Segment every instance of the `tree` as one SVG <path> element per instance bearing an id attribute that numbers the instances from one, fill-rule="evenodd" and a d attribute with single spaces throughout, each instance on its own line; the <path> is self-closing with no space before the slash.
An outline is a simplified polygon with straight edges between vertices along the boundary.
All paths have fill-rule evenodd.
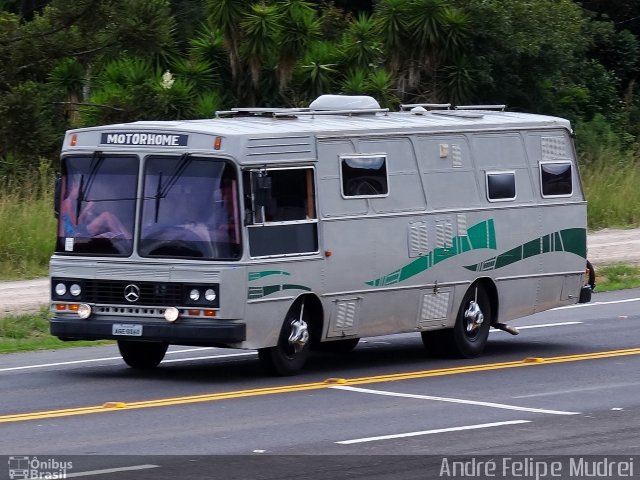
<path id="1" fill-rule="evenodd" d="M 275 57 L 276 44 L 276 39 L 279 32 L 279 17 L 278 12 L 275 6 L 257 4 L 251 5 L 251 10 L 240 24 L 243 30 L 243 38 L 240 51 L 243 60 L 247 63 L 251 77 L 251 82 L 254 89 L 258 89 L 261 71 L 265 63 L 269 62 Z"/>
<path id="2" fill-rule="evenodd" d="M 383 63 L 384 55 L 376 24 L 372 17 L 365 14 L 360 14 L 356 19 L 351 22 L 345 33 L 342 43 L 342 47 L 347 65 L 357 69 L 366 70 L 379 67 Z"/>
<path id="3" fill-rule="evenodd" d="M 278 58 L 277 67 L 279 89 L 280 93 L 284 92 L 292 76 L 296 62 L 305 55 L 309 48 L 310 44 L 319 38 L 320 22 L 316 17 L 316 13 L 309 2 L 302 0 L 290 0 L 277 2 L 280 24 L 278 46 Z"/>
<path id="4" fill-rule="evenodd" d="M 222 33 L 224 41 L 224 45 L 228 53 L 232 80 L 235 83 L 238 79 L 241 67 L 240 62 L 239 46 L 241 38 L 241 31 L 240 24 L 245 17 L 248 10 L 248 3 L 244 0 L 207 0 L 208 18 L 212 26 L 219 29 Z"/>
<path id="5" fill-rule="evenodd" d="M 86 72 L 84 68 L 76 58 L 71 57 L 67 57 L 60 62 L 53 70 L 50 77 L 51 83 L 62 90 L 66 96 L 65 113 L 68 123 L 72 125 L 76 124 L 79 118 L 78 108 L 84 85 Z"/>

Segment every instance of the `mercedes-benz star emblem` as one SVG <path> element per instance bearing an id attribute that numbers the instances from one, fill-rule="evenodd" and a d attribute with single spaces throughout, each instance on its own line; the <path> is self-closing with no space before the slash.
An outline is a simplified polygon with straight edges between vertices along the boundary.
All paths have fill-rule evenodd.
<path id="1" fill-rule="evenodd" d="M 140 290 L 138 286 L 134 284 L 130 284 L 125 287 L 124 292 L 124 297 L 128 302 L 133 303 L 139 300 L 140 296 Z"/>

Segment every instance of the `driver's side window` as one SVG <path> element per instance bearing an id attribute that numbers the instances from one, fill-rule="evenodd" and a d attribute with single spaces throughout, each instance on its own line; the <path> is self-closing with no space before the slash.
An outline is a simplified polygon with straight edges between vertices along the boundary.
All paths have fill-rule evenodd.
<path id="1" fill-rule="evenodd" d="M 388 180 L 386 160 L 386 155 L 380 154 L 373 155 L 364 155 L 344 156 L 340 157 L 340 167 L 342 194 L 344 198 L 383 197 L 388 195 Z"/>

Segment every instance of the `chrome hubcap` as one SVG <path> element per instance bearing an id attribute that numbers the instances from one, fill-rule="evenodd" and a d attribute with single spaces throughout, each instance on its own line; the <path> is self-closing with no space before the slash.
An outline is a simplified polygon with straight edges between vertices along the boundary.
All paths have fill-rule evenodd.
<path id="1" fill-rule="evenodd" d="M 291 332 L 288 339 L 289 344 L 293 347 L 296 353 L 302 350 L 308 341 L 309 337 L 308 325 L 304 320 L 300 319 L 294 320 L 291 324 Z"/>
<path id="2" fill-rule="evenodd" d="M 472 300 L 465 311 L 464 315 L 466 322 L 466 330 L 467 334 L 471 336 L 476 334 L 480 328 L 484 321 L 484 316 L 482 312 L 478 303 Z"/>

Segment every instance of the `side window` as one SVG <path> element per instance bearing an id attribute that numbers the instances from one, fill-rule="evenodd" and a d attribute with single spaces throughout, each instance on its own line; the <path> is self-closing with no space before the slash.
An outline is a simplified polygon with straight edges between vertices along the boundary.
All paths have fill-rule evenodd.
<path id="1" fill-rule="evenodd" d="M 540 176 L 542 192 L 542 196 L 546 197 L 571 196 L 573 192 L 572 181 L 572 166 L 570 162 L 553 162 L 551 163 L 540 163 Z"/>
<path id="2" fill-rule="evenodd" d="M 486 172 L 486 183 L 487 197 L 490 202 L 497 201 L 507 201 L 514 200 L 516 197 L 515 172 Z"/>
<path id="3" fill-rule="evenodd" d="M 313 168 L 297 168 L 267 169 L 245 171 L 243 176 L 244 192 L 245 222 L 249 230 L 250 256 L 257 257 L 311 253 L 318 252 L 317 227 L 317 218 L 315 202 L 315 189 Z"/>
<path id="4" fill-rule="evenodd" d="M 344 197 L 380 197 L 388 195 L 388 179 L 386 161 L 386 155 L 368 155 L 366 156 L 344 156 L 340 157 L 341 168 L 340 169 L 341 177 L 342 193 Z"/>

